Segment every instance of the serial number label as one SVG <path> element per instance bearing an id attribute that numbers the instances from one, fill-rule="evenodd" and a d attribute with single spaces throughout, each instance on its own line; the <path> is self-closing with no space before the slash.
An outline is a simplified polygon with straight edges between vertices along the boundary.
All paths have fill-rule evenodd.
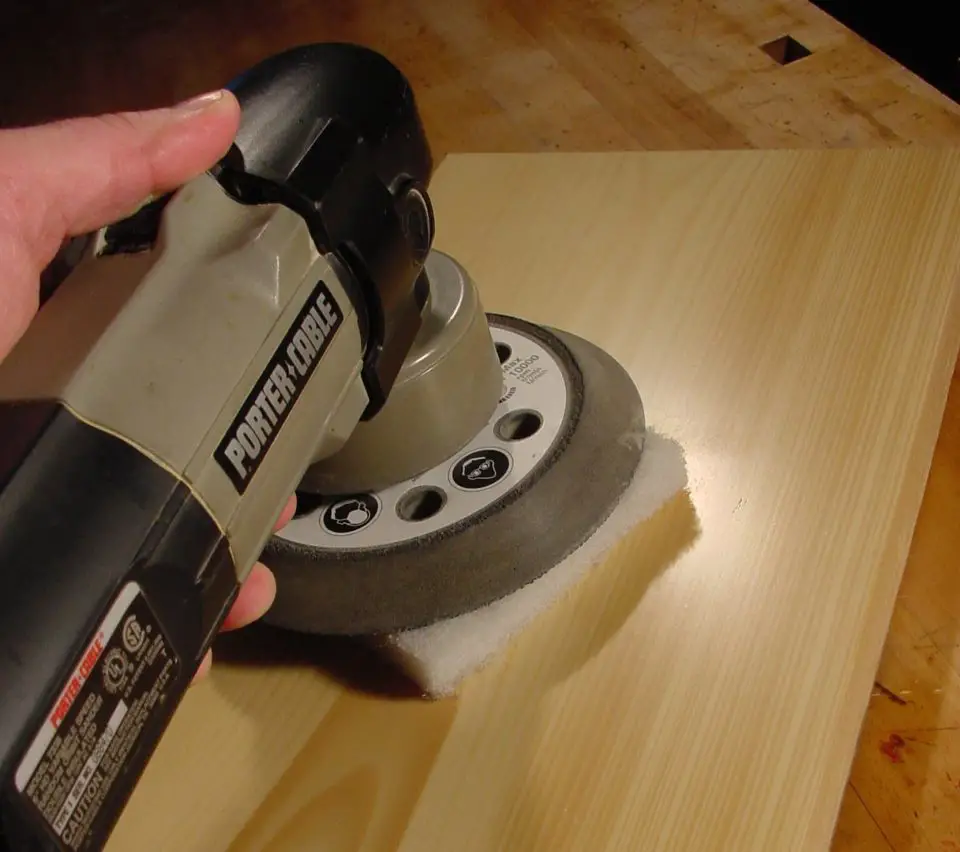
<path id="1" fill-rule="evenodd" d="M 132 582 L 122 590 L 64 686 L 14 775 L 17 788 L 68 850 L 82 850 L 89 841 L 90 832 L 120 772 L 149 720 L 160 710 L 180 666 L 140 588 Z"/>
<path id="2" fill-rule="evenodd" d="M 320 280 L 289 329 L 246 399 L 237 416 L 213 455 L 240 494 L 244 493 L 292 408 L 298 399 L 343 321 L 343 313 L 324 282 Z"/>

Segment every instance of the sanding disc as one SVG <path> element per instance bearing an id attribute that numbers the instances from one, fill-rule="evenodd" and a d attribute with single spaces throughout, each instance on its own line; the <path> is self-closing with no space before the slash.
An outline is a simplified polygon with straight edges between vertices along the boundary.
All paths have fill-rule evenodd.
<path id="1" fill-rule="evenodd" d="M 415 478 L 378 491 L 325 499 L 303 495 L 297 518 L 269 541 L 262 558 L 277 575 L 277 598 L 264 620 L 276 626 L 308 633 L 370 635 L 416 628 L 484 606 L 537 579 L 585 542 L 609 516 L 633 478 L 641 458 L 645 425 L 642 401 L 629 375 L 611 356 L 581 338 L 510 317 L 488 315 L 490 329 L 502 366 L 503 394 L 487 426 L 453 457 Z"/>

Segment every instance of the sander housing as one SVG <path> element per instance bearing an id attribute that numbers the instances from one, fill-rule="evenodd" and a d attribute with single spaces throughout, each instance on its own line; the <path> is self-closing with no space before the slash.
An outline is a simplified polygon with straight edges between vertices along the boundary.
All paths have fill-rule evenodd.
<path id="1" fill-rule="evenodd" d="M 290 634 L 350 635 L 391 659 L 426 698 L 446 695 L 687 480 L 682 449 L 647 428 L 643 402 L 629 372 L 608 353 L 576 334 L 485 311 L 472 277 L 456 260 L 433 248 L 434 218 L 428 192 L 433 162 L 410 86 L 398 69 L 377 53 L 348 44 L 302 46 L 264 61 L 232 84 L 243 114 L 233 147 L 210 171 L 67 251 L 47 273 L 40 312 L 0 373 L 0 852 L 101 849 L 254 562 L 262 556 L 277 578 L 277 595 L 263 621 Z M 298 514 L 281 532 L 272 530 L 291 492 L 298 494 Z"/>
<path id="2" fill-rule="evenodd" d="M 429 293 L 423 270 L 435 232 L 428 190 L 433 163 L 410 86 L 399 70 L 376 52 L 348 44 L 302 46 L 264 61 L 231 84 L 243 110 L 240 130 L 228 154 L 209 172 L 90 237 L 78 263 L 47 293 L 34 323 L 0 369 L 0 845 L 4 852 L 102 849 L 167 725 L 282 510 L 310 465 L 336 454 L 356 428 L 380 412 L 419 330 Z"/>

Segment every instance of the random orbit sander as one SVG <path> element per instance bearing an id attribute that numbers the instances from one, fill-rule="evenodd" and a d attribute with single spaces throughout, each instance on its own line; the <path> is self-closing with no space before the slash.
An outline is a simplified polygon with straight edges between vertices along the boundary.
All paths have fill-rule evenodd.
<path id="1" fill-rule="evenodd" d="M 611 356 L 574 334 L 485 310 L 467 269 L 433 247 L 434 215 L 428 192 L 433 163 L 410 85 L 397 68 L 374 51 L 353 45 L 320 44 L 294 48 L 254 66 L 231 86 L 243 109 L 240 129 L 230 152 L 209 172 L 88 238 L 44 293 L 42 308 L 27 334 L 0 368 L 0 703 L 0 850 L 94 850 L 104 844 L 254 562 L 261 557 L 277 575 L 277 599 L 264 620 L 288 631 L 367 637 L 433 697 L 449 693 L 631 530 L 687 484 L 683 452 L 675 442 L 647 428 L 642 401 L 628 373 Z M 281 533 L 270 533 L 290 493 L 298 493 L 298 514 Z"/>

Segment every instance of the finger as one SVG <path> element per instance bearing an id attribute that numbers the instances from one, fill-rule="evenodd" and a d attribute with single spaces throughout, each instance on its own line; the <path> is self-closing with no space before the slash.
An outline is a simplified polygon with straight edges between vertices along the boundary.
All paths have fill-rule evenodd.
<path id="1" fill-rule="evenodd" d="M 238 629 L 258 620 L 269 608 L 273 601 L 276 589 L 273 574 L 261 562 L 256 564 L 242 587 L 238 597 L 220 629 L 226 631 Z M 191 682 L 195 683 L 207 676 L 212 666 L 212 652 L 208 649 Z"/>
<path id="2" fill-rule="evenodd" d="M 93 230 L 130 213 L 149 196 L 174 189 L 211 166 L 227 151 L 239 126 L 239 104 L 229 92 L 216 92 L 171 108 L 72 119 L 29 128 L 0 131 L 0 173 L 6 193 L 4 207 L 14 206 L 12 211 L 27 249 L 38 260 L 40 269 L 49 262 L 64 237 Z"/>
<path id="3" fill-rule="evenodd" d="M 166 109 L 68 120 L 35 127 L 0 131 L 0 266 L 4 271 L 4 286 L 0 306 L 0 358 L 5 357 L 24 331 L 38 308 L 40 273 L 53 258 L 65 238 L 97 229 L 134 211 L 146 198 L 175 188 L 213 165 L 231 144 L 239 124 L 239 105 L 230 93 Z"/>
<path id="4" fill-rule="evenodd" d="M 275 577 L 264 564 L 257 562 L 243 586 L 221 629 L 225 631 L 237 629 L 258 620 L 272 605 L 276 592 Z M 278 531 L 289 522 L 296 510 L 296 500 L 295 495 L 289 498 L 274 528 Z"/>
<path id="5" fill-rule="evenodd" d="M 275 577 L 266 566 L 258 562 L 254 566 L 241 588 L 235 601 L 220 630 L 227 631 L 234 630 L 248 625 L 262 617 L 271 606 L 276 594 Z"/>
<path id="6" fill-rule="evenodd" d="M 256 563 L 242 588 L 221 629 L 226 631 L 240 628 L 260 618 L 272 604 L 276 589 L 273 574 L 261 563 Z M 296 510 L 296 498 L 294 494 L 288 500 L 274 529 L 280 529 L 289 522 Z M 195 683 L 208 675 L 212 664 L 212 654 L 209 650 L 204 657 L 191 683 Z"/>
<path id="7" fill-rule="evenodd" d="M 295 495 L 292 495 L 288 500 L 277 522 L 274 527 L 274 531 L 278 531 L 287 525 L 293 517 L 296 512 L 297 503 Z"/>
<path id="8" fill-rule="evenodd" d="M 212 666 L 212 653 L 209 649 L 204 656 L 199 666 L 192 679 L 191 684 L 192 685 L 205 678 L 209 673 Z"/>

